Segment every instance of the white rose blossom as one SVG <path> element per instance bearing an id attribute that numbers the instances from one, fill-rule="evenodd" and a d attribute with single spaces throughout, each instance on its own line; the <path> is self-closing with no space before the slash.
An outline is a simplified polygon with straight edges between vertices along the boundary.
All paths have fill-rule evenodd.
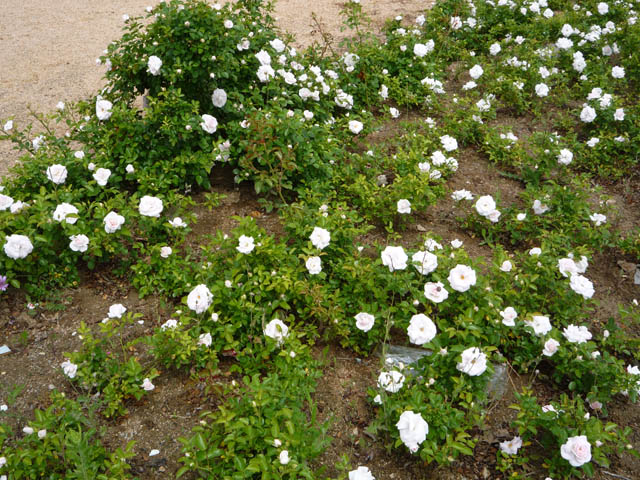
<path id="1" fill-rule="evenodd" d="M 289 330 L 287 325 L 279 319 L 275 318 L 266 325 L 264 329 L 264 333 L 267 337 L 271 338 L 276 341 L 279 346 L 284 342 L 284 340 L 288 335 Z"/>
<path id="2" fill-rule="evenodd" d="M 397 212 L 401 214 L 410 214 L 411 212 L 411 203 L 406 199 L 402 199 L 397 201 Z"/>
<path id="3" fill-rule="evenodd" d="M 477 347 L 470 347 L 462 352 L 461 357 L 461 362 L 456 365 L 456 369 L 471 376 L 478 376 L 483 374 L 487 368 L 487 356 Z"/>
<path id="4" fill-rule="evenodd" d="M 89 239 L 86 235 L 82 234 L 74 235 L 69 237 L 70 241 L 69 247 L 72 251 L 81 252 L 86 252 L 88 248 L 89 243 Z"/>
<path id="5" fill-rule="evenodd" d="M 381 259 L 383 266 L 387 266 L 390 272 L 397 270 L 402 270 L 406 269 L 408 257 L 402 247 L 387 246 L 381 253 Z"/>
<path id="6" fill-rule="evenodd" d="M 591 446 L 586 436 L 584 435 L 569 437 L 566 442 L 561 447 L 561 457 L 566 460 L 574 467 L 579 467 L 591 461 Z"/>
<path id="7" fill-rule="evenodd" d="M 375 321 L 375 317 L 368 313 L 364 312 L 360 312 L 354 317 L 356 321 L 356 327 L 360 330 L 364 332 L 368 332 L 374 325 Z"/>
<path id="8" fill-rule="evenodd" d="M 102 168 L 98 168 L 94 174 L 93 173 L 93 178 L 95 179 L 99 186 L 106 186 L 111 175 L 111 171 L 110 169 Z"/>
<path id="9" fill-rule="evenodd" d="M 361 132 L 363 128 L 363 123 L 359 121 L 355 120 L 352 120 L 348 122 L 348 127 L 350 131 L 354 134 L 357 134 Z"/>
<path id="10" fill-rule="evenodd" d="M 305 264 L 306 267 L 310 275 L 315 275 L 319 274 L 322 270 L 322 265 L 321 258 L 317 256 L 313 256 L 308 258 Z"/>
<path id="11" fill-rule="evenodd" d="M 146 391 L 151 391 L 155 389 L 155 385 L 153 384 L 149 378 L 144 378 L 141 388 Z"/>
<path id="12" fill-rule="evenodd" d="M 79 366 L 73 363 L 68 360 L 67 360 L 61 364 L 62 370 L 63 368 L 63 373 L 68 377 L 72 379 L 76 376 L 78 367 Z"/>
<path id="13" fill-rule="evenodd" d="M 509 326 L 511 327 L 515 326 L 515 320 L 518 315 L 516 310 L 512 307 L 508 307 L 504 310 L 499 312 L 502 318 L 502 322 L 505 326 Z"/>
<path id="14" fill-rule="evenodd" d="M 189 308 L 197 314 L 200 314 L 204 312 L 209 308 L 212 303 L 213 295 L 206 285 L 202 284 L 199 284 L 190 292 L 187 298 L 187 304 Z"/>
<path id="15" fill-rule="evenodd" d="M 440 282 L 429 282 L 425 284 L 424 290 L 424 294 L 426 298 L 436 303 L 440 303 L 448 298 L 448 291 L 444 287 L 444 285 Z"/>
<path id="16" fill-rule="evenodd" d="M 202 118 L 202 122 L 200 124 L 201 128 L 207 133 L 212 134 L 216 132 L 218 125 L 217 119 L 212 116 L 207 114 L 203 114 L 201 118 Z"/>
<path id="17" fill-rule="evenodd" d="M 147 71 L 152 74 L 150 75 L 157 76 L 161 73 L 160 72 L 163 63 L 161 59 L 154 55 L 149 57 L 147 64 Z"/>
<path id="18" fill-rule="evenodd" d="M 435 337 L 437 333 L 437 328 L 434 322 L 430 318 L 423 314 L 416 314 L 411 317 L 410 323 L 407 329 L 407 332 L 411 343 L 418 345 L 422 345 L 431 342 Z"/>
<path id="19" fill-rule="evenodd" d="M 525 320 L 525 324 L 533 329 L 534 333 L 537 335 L 545 335 L 550 332 L 552 328 L 549 317 L 541 315 L 535 315 L 529 320 Z"/>
<path id="20" fill-rule="evenodd" d="M 397 371 L 393 371 L 389 372 L 380 372 L 377 382 L 378 387 L 383 388 L 388 392 L 395 393 L 401 389 L 405 380 L 405 376 L 401 373 Z"/>
<path id="21" fill-rule="evenodd" d="M 46 171 L 46 175 L 49 180 L 55 184 L 62 184 L 66 181 L 67 175 L 67 168 L 64 166 L 59 164 L 55 164 L 48 167 Z"/>
<path id="22" fill-rule="evenodd" d="M 507 441 L 505 441 L 500 443 L 500 448 L 503 453 L 509 455 L 516 455 L 518 451 L 522 446 L 523 442 L 521 437 L 517 436 L 512 439 Z"/>
<path id="23" fill-rule="evenodd" d="M 145 195 L 140 199 L 139 206 L 139 213 L 144 216 L 155 217 L 159 217 L 161 212 L 163 211 L 163 205 L 162 200 L 156 197 Z"/>
<path id="24" fill-rule="evenodd" d="M 573 291 L 581 295 L 587 299 L 591 298 L 595 292 L 592 282 L 581 274 L 575 274 L 570 277 L 570 286 Z"/>
<path id="25" fill-rule="evenodd" d="M 427 275 L 436 270 L 438 265 L 438 261 L 437 256 L 427 251 L 417 251 L 412 257 L 412 263 L 418 272 L 423 275 Z"/>
<path id="26" fill-rule="evenodd" d="M 127 310 L 128 309 L 121 304 L 114 304 L 110 306 L 108 313 L 108 318 L 121 318 Z"/>
<path id="27" fill-rule="evenodd" d="M 328 246 L 330 242 L 331 237 L 330 232 L 323 228 L 319 227 L 315 227 L 311 234 L 309 238 L 314 247 L 318 248 L 318 249 L 322 250 Z"/>
<path id="28" fill-rule="evenodd" d="M 367 466 L 360 466 L 355 470 L 353 470 L 348 473 L 348 480 L 375 480 L 375 478 Z"/>
<path id="29" fill-rule="evenodd" d="M 172 248 L 168 246 L 162 246 L 160 252 L 160 256 L 163 258 L 168 258 L 173 252 L 172 253 Z"/>
<path id="30" fill-rule="evenodd" d="M 544 347 L 542 351 L 542 354 L 549 357 L 553 356 L 557 351 L 560 345 L 560 343 L 556 340 L 552 338 L 550 338 L 544 343 Z"/>
<path id="31" fill-rule="evenodd" d="M 402 413 L 396 425 L 401 440 L 409 450 L 413 453 L 417 452 L 420 444 L 424 442 L 429 431 L 428 424 L 419 413 L 415 413 L 410 410 Z"/>
<path id="32" fill-rule="evenodd" d="M 574 343 L 585 343 L 593 337 L 591 333 L 586 326 L 569 325 L 563 329 L 563 335 L 569 342 Z"/>
<path id="33" fill-rule="evenodd" d="M 5 243 L 3 247 L 5 254 L 12 259 L 21 259 L 27 257 L 33 250 L 33 246 L 30 240 L 27 236 L 17 234 L 13 234 L 5 237 Z"/>
<path id="34" fill-rule="evenodd" d="M 104 121 L 109 119 L 112 114 L 111 108 L 112 110 L 113 105 L 110 101 L 98 98 L 96 102 L 96 115 L 100 121 Z"/>
<path id="35" fill-rule="evenodd" d="M 468 291 L 470 287 L 476 284 L 476 272 L 469 266 L 458 264 L 449 272 L 448 281 L 453 289 L 459 292 L 464 292 Z"/>
<path id="36" fill-rule="evenodd" d="M 53 213 L 53 219 L 59 222 L 64 221 L 69 224 L 75 224 L 78 219 L 78 209 L 74 206 L 68 203 L 62 203 L 58 205 Z"/>
<path id="37" fill-rule="evenodd" d="M 119 230 L 125 222 L 125 218 L 114 211 L 110 211 L 104 218 L 103 221 L 104 225 L 104 229 L 106 233 L 113 233 Z"/>

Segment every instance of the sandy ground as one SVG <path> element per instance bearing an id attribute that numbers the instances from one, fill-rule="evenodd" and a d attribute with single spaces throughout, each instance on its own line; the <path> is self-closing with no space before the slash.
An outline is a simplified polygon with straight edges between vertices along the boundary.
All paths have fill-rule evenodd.
<path id="1" fill-rule="evenodd" d="M 139 14 L 147 5 L 154 4 L 157 0 L 1 0 L 0 12 L 0 122 L 13 115 L 18 123 L 23 123 L 29 118 L 29 108 L 39 112 L 52 111 L 58 102 L 76 100 L 96 94 L 102 83 L 103 67 L 96 66 L 95 60 L 112 40 L 119 38 L 123 14 Z M 341 38 L 339 12 L 344 2 L 337 0 L 278 0 L 275 15 L 281 28 L 296 35 L 298 46 L 306 46 L 319 37 L 312 26 L 312 13 L 316 14 L 325 31 L 337 38 Z M 363 6 L 378 28 L 386 18 L 402 15 L 411 20 L 431 4 L 432 0 L 362 0 Z M 8 167 L 15 162 L 17 155 L 6 141 L 0 144 L 0 175 L 4 175 Z"/>

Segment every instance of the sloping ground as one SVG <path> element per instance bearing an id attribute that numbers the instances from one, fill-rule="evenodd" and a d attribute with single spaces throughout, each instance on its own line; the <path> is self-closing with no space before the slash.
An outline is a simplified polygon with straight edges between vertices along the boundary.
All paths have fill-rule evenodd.
<path id="1" fill-rule="evenodd" d="M 3 0 L 0 18 L 0 115 L 1 120 L 13 115 L 20 122 L 27 121 L 30 107 L 37 112 L 53 111 L 59 101 L 75 101 L 95 94 L 101 86 L 104 67 L 96 66 L 95 60 L 112 40 L 120 36 L 123 14 L 138 15 L 152 2 L 148 0 L 116 0 L 85 2 L 70 0 L 49 1 L 43 0 L 24 1 L 20 0 Z M 344 36 L 340 31 L 341 21 L 339 12 L 344 2 L 335 0 L 278 0 L 275 15 L 283 29 L 294 34 L 300 47 L 307 46 L 320 38 L 317 26 L 311 19 L 315 12 L 323 32 L 332 36 L 336 40 Z M 397 1 L 386 0 L 367 3 L 364 8 L 378 28 L 386 19 L 398 15 L 415 16 L 430 5 L 432 1 L 405 0 Z M 4 175 L 16 159 L 16 155 L 5 142 L 0 147 L 0 175 Z"/>

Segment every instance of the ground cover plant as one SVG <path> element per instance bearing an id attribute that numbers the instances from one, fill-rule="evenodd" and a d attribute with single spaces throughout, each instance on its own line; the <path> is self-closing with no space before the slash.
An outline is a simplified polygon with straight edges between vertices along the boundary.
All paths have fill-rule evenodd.
<path id="1" fill-rule="evenodd" d="M 385 479 L 381 464 L 364 455 L 327 458 L 336 419 L 323 417 L 318 407 L 329 348 L 341 348 L 358 358 L 382 358 L 359 395 L 368 412 L 362 429 L 387 457 L 417 469 L 424 478 L 464 466 L 471 471 L 496 400 L 491 393 L 505 370 L 513 385 L 511 410 L 482 470 L 498 478 L 605 476 L 613 467 L 634 470 L 637 436 L 623 413 L 640 394 L 637 287 L 608 288 L 615 305 L 602 308 L 602 256 L 622 259 L 621 268 L 638 263 L 637 228 L 620 229 L 620 218 L 632 210 L 614 200 L 616 185 L 637 170 L 636 147 L 640 138 L 637 2 L 586 2 L 441 0 L 415 19 L 391 18 L 379 35 L 370 32 L 360 1 L 348 1 L 341 12 L 352 36 L 337 46 L 331 40 L 299 52 L 273 22 L 270 2 L 246 0 L 224 5 L 196 0 L 171 0 L 148 8 L 143 16 L 126 18 L 122 37 L 110 44 L 101 59 L 107 86 L 94 96 L 22 125 L 3 118 L 2 137 L 24 153 L 0 192 L 0 276 L 3 300 L 26 299 L 35 317 L 56 291 L 104 271 L 126 278 L 141 297 L 161 297 L 165 309 L 146 318 L 122 300 L 109 306 L 107 316 L 78 325 L 76 351 L 56 352 L 68 388 L 53 395 L 31 420 L 12 416 L 13 394 L 0 411 L 0 478 L 131 478 L 133 443 L 121 444 L 103 433 L 152 401 L 158 385 L 173 375 L 203 380 L 209 403 L 197 422 L 183 431 L 171 475 L 188 478 L 254 479 Z M 251 196 L 258 211 L 229 219 L 228 228 L 197 230 L 203 194 L 211 210 L 225 216 L 224 198 L 212 183 L 219 171 Z M 414 348 L 414 360 L 394 362 L 388 356 L 391 344 Z M 474 154 L 483 160 L 480 174 L 463 181 Z M 508 187 L 498 189 L 481 180 L 492 172 Z M 274 224 L 263 226 L 259 219 L 272 211 Z"/>

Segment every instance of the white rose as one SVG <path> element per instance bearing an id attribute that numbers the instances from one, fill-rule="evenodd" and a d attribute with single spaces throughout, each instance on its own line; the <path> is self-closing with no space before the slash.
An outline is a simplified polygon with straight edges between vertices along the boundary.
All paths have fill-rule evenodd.
<path id="1" fill-rule="evenodd" d="M 261 50 L 256 54 L 255 53 L 255 58 L 257 58 L 261 65 L 270 65 L 271 63 L 271 58 L 267 51 Z"/>
<path id="2" fill-rule="evenodd" d="M 67 168 L 64 166 L 59 164 L 55 164 L 48 167 L 46 171 L 47 178 L 55 184 L 63 184 L 67 177 Z"/>
<path id="3" fill-rule="evenodd" d="M 483 69 L 480 65 L 476 65 L 470 69 L 469 72 L 470 76 L 475 80 L 477 80 L 484 73 Z"/>
<path id="4" fill-rule="evenodd" d="M 413 52 L 417 57 L 421 58 L 423 57 L 432 51 L 434 47 L 433 44 L 433 40 L 430 40 L 431 43 L 425 44 L 417 43 L 414 45 Z"/>
<path id="5" fill-rule="evenodd" d="M 401 214 L 410 214 L 411 212 L 411 203 L 406 199 L 402 199 L 397 202 L 397 212 Z"/>
<path id="6" fill-rule="evenodd" d="M 107 120 L 111 117 L 112 113 L 111 109 L 112 109 L 113 105 L 110 101 L 102 99 L 98 99 L 96 102 L 96 115 L 99 120 L 103 121 Z"/>
<path id="7" fill-rule="evenodd" d="M 487 368 L 487 357 L 478 347 L 470 347 L 462 352 L 461 357 L 461 362 L 456 365 L 456 369 L 471 376 L 478 376 L 484 373 Z"/>
<path id="8" fill-rule="evenodd" d="M 438 264 L 437 256 L 427 251 L 417 251 L 412 257 L 412 262 L 414 266 L 419 273 L 423 275 L 427 275 L 432 272 L 437 268 Z"/>
<path id="9" fill-rule="evenodd" d="M 132 164 L 127 164 L 125 169 L 127 173 L 129 173 L 130 174 L 135 172 L 135 170 Z"/>
<path id="10" fill-rule="evenodd" d="M 592 335 L 586 326 L 569 325 L 563 329 L 563 335 L 569 342 L 574 343 L 585 343 L 592 338 Z"/>
<path id="11" fill-rule="evenodd" d="M 535 214 L 540 215 L 544 213 L 549 210 L 549 209 L 548 205 L 542 203 L 540 200 L 536 199 L 533 203 L 532 207 L 534 211 Z"/>
<path id="12" fill-rule="evenodd" d="M 583 122 L 588 123 L 593 122 L 597 116 L 596 112 L 594 108 L 588 105 L 585 105 L 582 110 L 580 114 L 580 118 Z"/>
<path id="13" fill-rule="evenodd" d="M 546 335 L 552 328 L 549 317 L 541 315 L 535 315 L 529 320 L 525 320 L 525 324 L 533 329 L 534 333 L 537 335 Z"/>
<path id="14" fill-rule="evenodd" d="M 594 222 L 595 226 L 599 226 L 606 222 L 607 218 L 604 214 L 594 213 L 589 217 L 592 222 Z"/>
<path id="15" fill-rule="evenodd" d="M 159 217 L 161 212 L 163 211 L 163 205 L 162 200 L 156 197 L 148 196 L 146 195 L 141 198 L 139 205 L 139 213 L 144 216 L 155 217 Z"/>
<path id="16" fill-rule="evenodd" d="M 264 331 L 265 336 L 269 337 L 273 339 L 280 345 L 282 344 L 284 340 L 288 335 L 288 326 L 283 322 L 279 319 L 276 318 L 272 320 L 265 326 Z"/>
<path id="17" fill-rule="evenodd" d="M 424 294 L 426 298 L 436 303 L 440 303 L 448 298 L 448 291 L 444 287 L 444 285 L 440 282 L 429 282 L 425 284 L 424 290 Z"/>
<path id="18" fill-rule="evenodd" d="M 484 217 L 488 217 L 490 214 L 496 210 L 496 204 L 493 198 L 489 195 L 485 195 L 478 198 L 475 205 L 476 210 L 478 214 Z"/>
<path id="19" fill-rule="evenodd" d="M 87 251 L 89 243 L 89 239 L 86 235 L 82 234 L 74 235 L 69 237 L 70 241 L 69 248 L 73 251 L 79 252 L 83 252 Z"/>
<path id="20" fill-rule="evenodd" d="M 312 233 L 309 238 L 313 245 L 317 248 L 321 250 L 328 246 L 331 238 L 330 233 L 325 228 L 315 227 Z"/>
<path id="21" fill-rule="evenodd" d="M 181 217 L 175 217 L 175 218 L 169 221 L 168 223 L 174 228 L 183 228 L 187 227 L 187 223 L 183 221 Z"/>
<path id="22" fill-rule="evenodd" d="M 348 126 L 349 130 L 354 134 L 357 134 L 361 132 L 363 128 L 363 123 L 359 121 L 355 120 L 351 120 L 350 122 L 349 120 Z"/>
<path id="23" fill-rule="evenodd" d="M 372 474 L 368 467 L 364 466 L 360 466 L 355 470 L 350 471 L 348 475 L 348 480 L 375 480 L 375 478 Z"/>
<path id="24" fill-rule="evenodd" d="M 211 346 L 212 344 L 212 338 L 211 334 L 208 332 L 199 336 L 198 345 L 203 345 L 207 347 L 207 348 Z"/>
<path id="25" fill-rule="evenodd" d="M 261 82 L 265 83 L 275 76 L 275 70 L 269 65 L 261 65 L 258 69 L 257 74 L 258 78 Z"/>
<path id="26" fill-rule="evenodd" d="M 309 274 L 314 275 L 319 274 L 322 270 L 321 262 L 321 258 L 317 256 L 312 256 L 307 259 L 306 263 L 306 267 L 309 273 Z"/>
<path id="27" fill-rule="evenodd" d="M 164 331 L 168 329 L 172 329 L 176 328 L 178 324 L 176 319 L 171 319 L 169 320 L 168 320 L 160 327 L 162 331 Z"/>
<path id="28" fill-rule="evenodd" d="M 547 85 L 543 83 L 540 83 L 535 86 L 535 91 L 537 96 L 540 97 L 544 97 L 548 95 L 550 89 Z"/>
<path id="29" fill-rule="evenodd" d="M 500 314 L 502 318 L 502 322 L 505 326 L 509 326 L 511 327 L 515 326 L 515 319 L 516 319 L 518 315 L 516 310 L 512 307 L 508 307 L 504 309 L 506 310 L 500 311 Z"/>
<path id="30" fill-rule="evenodd" d="M 566 460 L 574 467 L 579 467 L 591 461 L 591 446 L 585 434 L 580 436 L 569 437 L 566 443 L 561 446 L 561 456 Z"/>
<path id="31" fill-rule="evenodd" d="M 223 89 L 217 88 L 219 89 L 215 89 L 211 97 L 213 105 L 218 108 L 223 108 L 225 105 L 227 101 L 227 94 L 225 90 Z"/>
<path id="32" fill-rule="evenodd" d="M 102 168 L 98 168 L 94 174 L 93 173 L 93 177 L 100 186 L 106 186 L 106 185 L 111 174 L 111 170 L 109 169 Z"/>
<path id="33" fill-rule="evenodd" d="M 110 211 L 104 218 L 103 221 L 104 225 L 104 229 L 106 233 L 113 233 L 120 229 L 125 222 L 125 218 L 114 211 Z"/>
<path id="34" fill-rule="evenodd" d="M 207 114 L 202 114 L 202 121 L 200 125 L 203 130 L 208 133 L 211 134 L 215 133 L 217 129 L 218 123 L 216 118 L 212 116 Z"/>
<path id="35" fill-rule="evenodd" d="M 63 369 L 63 373 L 68 377 L 72 379 L 75 377 L 77 372 L 78 366 L 68 360 L 67 360 L 60 365 Z"/>
<path id="36" fill-rule="evenodd" d="M 591 298 L 595 292 L 592 282 L 588 279 L 582 275 L 576 274 L 571 276 L 570 281 L 570 286 L 573 291 L 581 295 L 587 299 Z"/>
<path id="37" fill-rule="evenodd" d="M 160 251 L 160 256 L 163 258 L 168 258 L 172 253 L 172 248 L 168 246 L 163 246 Z"/>
<path id="38" fill-rule="evenodd" d="M 549 357 L 553 356 L 557 351 L 560 345 L 560 343 L 556 340 L 552 338 L 550 338 L 545 342 L 542 354 Z"/>
<path id="39" fill-rule="evenodd" d="M 566 149 L 562 149 L 558 155 L 557 158 L 558 163 L 564 165 L 568 165 L 572 162 L 573 158 L 573 154 L 570 150 Z"/>
<path id="40" fill-rule="evenodd" d="M 418 345 L 422 345 L 431 341 L 435 338 L 437 331 L 436 325 L 434 323 L 430 318 L 423 314 L 412 315 L 407 332 L 411 343 Z"/>
<path id="41" fill-rule="evenodd" d="M 513 266 L 512 262 L 508 261 L 510 260 L 504 260 L 499 269 L 504 272 L 509 272 L 512 270 Z"/>
<path id="42" fill-rule="evenodd" d="M 46 429 L 42 429 L 37 432 L 38 439 L 44 439 L 46 437 L 47 431 Z"/>
<path id="43" fill-rule="evenodd" d="M 360 312 L 354 317 L 356 321 L 356 327 L 360 330 L 364 332 L 368 332 L 374 325 L 375 321 L 375 317 L 368 313 L 364 312 Z"/>
<path id="44" fill-rule="evenodd" d="M 128 309 L 121 304 L 114 304 L 110 306 L 108 313 L 108 317 L 111 318 L 121 318 L 126 311 Z"/>
<path id="45" fill-rule="evenodd" d="M 162 60 L 158 57 L 154 55 L 149 57 L 147 65 L 148 69 L 146 70 L 153 75 L 156 76 L 160 74 L 160 70 L 163 64 Z"/>
<path id="46" fill-rule="evenodd" d="M 207 310 L 210 306 L 212 302 L 213 296 L 210 290 L 203 284 L 199 284 L 190 292 L 187 298 L 187 304 L 190 309 L 196 312 L 196 314 L 200 314 Z"/>
<path id="47" fill-rule="evenodd" d="M 399 247 L 387 246 L 381 253 L 381 258 L 383 266 L 387 266 L 390 272 L 397 270 L 402 270 L 406 269 L 408 257 L 404 251 L 403 247 Z"/>
<path id="48" fill-rule="evenodd" d="M 9 120 L 4 124 L 3 129 L 6 133 L 7 132 L 11 131 L 13 128 L 13 121 L 11 120 Z"/>
<path id="49" fill-rule="evenodd" d="M 476 283 L 476 272 L 468 266 L 459 264 L 450 271 L 448 281 L 453 289 L 460 292 L 465 292 Z"/>
<path id="50" fill-rule="evenodd" d="M 445 135 L 440 137 L 440 140 L 443 147 L 447 152 L 450 152 L 457 149 L 458 145 L 457 140 L 449 135 Z"/>
<path id="51" fill-rule="evenodd" d="M 279 462 L 283 465 L 285 465 L 289 463 L 290 459 L 289 454 L 287 450 L 284 450 L 280 452 L 279 457 Z"/>
<path id="52" fill-rule="evenodd" d="M 509 455 L 515 455 L 522 446 L 522 441 L 521 437 L 517 436 L 512 439 L 508 441 L 500 442 L 500 448 L 503 453 Z"/>
<path id="53" fill-rule="evenodd" d="M 277 38 L 269 42 L 270 46 L 277 52 L 280 53 L 284 51 L 286 46 L 285 45 L 280 39 Z"/>
<path id="54" fill-rule="evenodd" d="M 20 259 L 24 258 L 30 254 L 33 250 L 33 246 L 29 238 L 23 235 L 13 234 L 6 237 L 6 242 L 3 247 L 5 252 L 7 256 L 13 259 Z"/>
<path id="55" fill-rule="evenodd" d="M 420 444 L 424 442 L 429 430 L 427 422 L 422 417 L 419 413 L 417 414 L 410 410 L 402 413 L 396 425 L 402 442 L 406 445 L 413 454 L 418 450 Z"/>
<path id="56" fill-rule="evenodd" d="M 12 197 L 2 194 L 0 194 L 0 211 L 7 211 L 5 210 L 12 208 L 10 207 L 14 204 L 14 200 Z"/>
<path id="57" fill-rule="evenodd" d="M 378 387 L 383 388 L 387 391 L 393 393 L 397 392 L 402 388 L 405 377 L 403 374 L 397 371 L 392 371 L 390 372 L 381 372 L 379 376 L 377 381 Z"/>
<path id="58" fill-rule="evenodd" d="M 78 219 L 77 215 L 79 210 L 74 206 L 70 204 L 66 203 L 60 203 L 56 208 L 53 214 L 53 219 L 59 222 L 65 221 L 69 224 L 75 224 Z"/>
<path id="59" fill-rule="evenodd" d="M 141 386 L 143 390 L 147 391 L 151 391 L 155 389 L 155 385 L 153 384 L 149 378 L 144 378 L 143 382 Z"/>
<path id="60" fill-rule="evenodd" d="M 255 246 L 254 242 L 254 238 L 243 235 L 239 236 L 238 245 L 236 250 L 244 254 L 248 254 L 254 250 Z"/>

